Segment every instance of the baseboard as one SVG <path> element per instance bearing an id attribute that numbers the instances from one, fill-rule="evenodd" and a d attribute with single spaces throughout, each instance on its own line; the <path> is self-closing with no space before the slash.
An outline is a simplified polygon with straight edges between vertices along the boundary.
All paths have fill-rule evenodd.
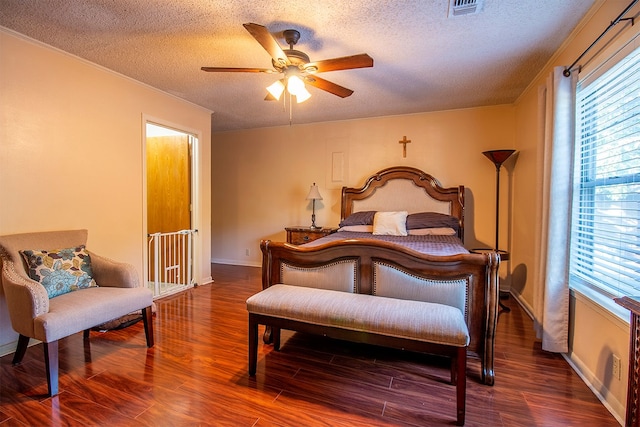
<path id="1" fill-rule="evenodd" d="M 530 318 L 534 321 L 535 321 L 535 317 L 533 313 L 533 307 L 528 304 L 528 302 L 523 299 L 520 294 L 518 294 L 511 292 L 510 294 L 514 299 L 521 307 Z"/>
<path id="2" fill-rule="evenodd" d="M 220 259 L 212 258 L 211 263 L 219 264 L 232 265 L 244 266 L 253 267 L 261 267 L 262 265 L 261 260 L 260 262 L 250 261 L 228 260 L 230 259 Z"/>
<path id="3" fill-rule="evenodd" d="M 0 346 L 0 357 L 2 357 L 15 352 L 17 345 L 17 340 L 4 344 Z"/>
<path id="4" fill-rule="evenodd" d="M 18 342 L 17 338 L 15 341 L 9 342 L 4 344 L 0 346 L 0 357 L 6 356 L 6 355 L 14 353 L 17 347 Z M 35 345 L 40 344 L 40 341 L 35 339 L 30 339 L 30 343 L 29 343 L 28 347 L 31 347 Z"/>

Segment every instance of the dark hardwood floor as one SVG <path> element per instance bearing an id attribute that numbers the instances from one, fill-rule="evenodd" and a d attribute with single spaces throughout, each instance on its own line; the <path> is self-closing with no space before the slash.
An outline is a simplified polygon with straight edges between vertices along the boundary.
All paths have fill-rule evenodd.
<path id="1" fill-rule="evenodd" d="M 247 325 L 246 298 L 261 289 L 259 268 L 213 265 L 214 283 L 157 301 L 157 314 L 154 318 L 156 346 L 147 350 L 141 322 L 122 330 L 104 333 L 92 332 L 89 345 L 84 345 L 81 333 L 60 342 L 60 394 L 52 399 L 45 396 L 47 390 L 41 345 L 30 347 L 21 366 L 11 366 L 11 354 L 0 358 L 0 426 L 138 426 L 399 426 L 435 426 L 455 424 L 454 387 L 448 384 L 448 366 L 440 360 L 421 355 L 329 340 L 325 338 L 284 332 L 281 352 L 272 351 L 270 346 L 260 345 L 257 377 L 249 378 L 247 374 Z M 531 320 L 512 299 L 504 301 L 513 311 L 500 314 L 496 344 L 496 381 L 493 387 L 482 385 L 479 380 L 479 362 L 470 357 L 468 368 L 466 426 L 618 426 L 617 422 L 560 356 L 543 352 L 534 339 Z"/>

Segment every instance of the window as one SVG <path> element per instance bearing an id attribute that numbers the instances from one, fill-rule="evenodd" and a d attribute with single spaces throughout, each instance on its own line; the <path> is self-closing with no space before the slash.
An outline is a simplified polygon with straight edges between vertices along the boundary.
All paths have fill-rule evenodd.
<path id="1" fill-rule="evenodd" d="M 592 80 L 578 85 L 576 103 L 576 144 L 574 197 L 572 215 L 570 272 L 572 285 L 585 285 L 602 293 L 607 296 L 640 295 L 640 47 L 636 49 L 603 74 Z"/>

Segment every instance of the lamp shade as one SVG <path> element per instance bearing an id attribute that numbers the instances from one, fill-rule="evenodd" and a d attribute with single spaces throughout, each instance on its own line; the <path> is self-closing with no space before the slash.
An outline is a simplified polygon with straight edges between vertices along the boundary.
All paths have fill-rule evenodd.
<path id="1" fill-rule="evenodd" d="M 293 95 L 298 95 L 301 91 L 305 89 L 304 84 L 304 82 L 296 75 L 290 75 L 288 78 L 287 90 Z"/>
<path id="2" fill-rule="evenodd" d="M 296 96 L 297 103 L 301 103 L 305 101 L 311 97 L 311 95 L 304 85 L 302 88 L 298 90 L 298 92 Z"/>
<path id="3" fill-rule="evenodd" d="M 306 196 L 306 200 L 322 200 L 322 196 L 320 195 L 319 190 L 316 184 L 314 182 L 313 184 L 310 188 L 310 190 L 307 197 Z"/>
<path id="4" fill-rule="evenodd" d="M 282 80 L 279 80 L 267 87 L 267 91 L 277 100 L 279 100 L 285 88 L 284 84 L 283 84 Z"/>
<path id="5" fill-rule="evenodd" d="M 486 157 L 493 162 L 496 167 L 500 167 L 502 163 L 508 159 L 516 150 L 508 149 L 504 150 L 493 150 L 482 152 Z"/>

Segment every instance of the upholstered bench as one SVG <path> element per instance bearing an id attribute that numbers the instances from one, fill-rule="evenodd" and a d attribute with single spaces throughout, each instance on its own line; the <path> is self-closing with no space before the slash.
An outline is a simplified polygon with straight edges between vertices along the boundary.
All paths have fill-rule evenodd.
<path id="1" fill-rule="evenodd" d="M 279 351 L 280 341 L 280 330 L 284 329 L 324 335 L 333 338 L 446 356 L 451 359 L 451 381 L 456 387 L 457 425 L 463 425 L 465 416 L 467 348 L 470 338 L 464 315 L 458 308 L 444 304 L 386 297 L 299 286 L 275 284 L 249 298 L 246 303 L 249 314 L 249 375 L 255 375 L 257 367 L 258 324 L 266 325 L 272 328 L 274 348 Z"/>

